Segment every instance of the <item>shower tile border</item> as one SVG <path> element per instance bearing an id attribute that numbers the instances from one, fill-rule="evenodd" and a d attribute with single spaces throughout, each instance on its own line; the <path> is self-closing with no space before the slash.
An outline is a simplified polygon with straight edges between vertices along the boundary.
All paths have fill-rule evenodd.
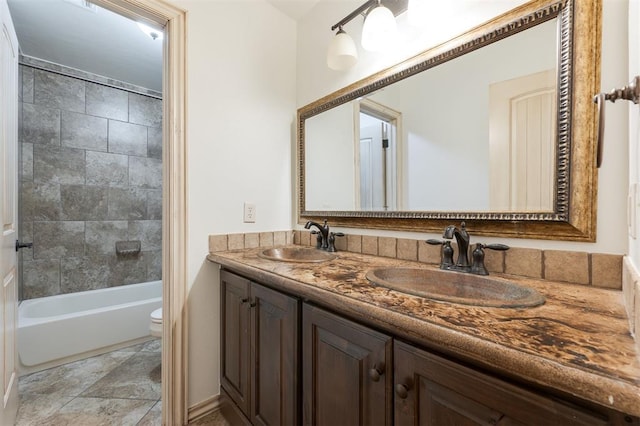
<path id="1" fill-rule="evenodd" d="M 146 96 L 158 99 L 162 99 L 162 93 L 157 91 L 132 84 L 113 79 L 59 64 L 26 55 L 19 55 L 19 64 L 26 66 L 51 72 L 106 86 L 124 90 Z"/>

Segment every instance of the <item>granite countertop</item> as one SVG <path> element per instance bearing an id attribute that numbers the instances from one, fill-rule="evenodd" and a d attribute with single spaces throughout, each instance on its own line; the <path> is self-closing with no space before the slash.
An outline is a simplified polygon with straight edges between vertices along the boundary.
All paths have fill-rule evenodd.
<path id="1" fill-rule="evenodd" d="M 265 248 L 242 249 L 208 254 L 208 260 L 233 269 L 249 278 L 322 305 L 382 329 L 396 336 L 483 367 L 635 416 L 640 416 L 640 354 L 631 334 L 621 292 L 578 285 L 523 278 L 502 274 L 492 274 L 535 289 L 545 296 L 547 302 L 540 307 L 516 309 L 476 307 L 435 301 L 395 291 L 372 284 L 364 276 L 372 268 L 395 266 L 435 268 L 421 263 L 339 251 L 337 259 L 318 264 L 281 262 L 262 259 L 257 254 Z"/>

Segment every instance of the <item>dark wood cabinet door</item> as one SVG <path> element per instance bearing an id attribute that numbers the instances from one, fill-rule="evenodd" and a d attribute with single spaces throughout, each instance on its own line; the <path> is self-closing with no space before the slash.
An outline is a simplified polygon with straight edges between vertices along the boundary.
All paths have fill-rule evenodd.
<path id="1" fill-rule="evenodd" d="M 404 343 L 396 341 L 394 345 L 395 383 L 395 425 L 461 425 L 597 425 L 612 424 L 606 417 L 566 403 L 545 397 L 426 352 Z"/>
<path id="2" fill-rule="evenodd" d="M 299 304 L 298 300 L 263 286 L 252 283 L 251 288 L 251 346 L 252 384 L 251 420 L 254 425 L 299 425 L 299 420 L 299 313 Z"/>
<path id="3" fill-rule="evenodd" d="M 231 399 L 235 402 L 245 415 L 249 416 L 250 390 L 250 376 L 249 305 L 249 296 L 250 284 L 249 280 L 223 270 L 220 274 L 221 294 L 221 384 Z"/>
<path id="4" fill-rule="evenodd" d="M 388 336 L 310 305 L 303 304 L 303 424 L 308 425 L 323 426 L 350 425 L 389 425 L 392 421 L 392 339 Z"/>

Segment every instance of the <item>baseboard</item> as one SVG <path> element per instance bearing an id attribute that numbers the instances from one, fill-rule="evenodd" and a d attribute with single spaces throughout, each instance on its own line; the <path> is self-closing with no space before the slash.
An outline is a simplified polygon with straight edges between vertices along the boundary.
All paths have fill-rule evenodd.
<path id="1" fill-rule="evenodd" d="M 219 394 L 198 403 L 188 408 L 188 422 L 190 423 L 199 419 L 219 409 L 221 405 L 222 399 L 221 395 Z"/>

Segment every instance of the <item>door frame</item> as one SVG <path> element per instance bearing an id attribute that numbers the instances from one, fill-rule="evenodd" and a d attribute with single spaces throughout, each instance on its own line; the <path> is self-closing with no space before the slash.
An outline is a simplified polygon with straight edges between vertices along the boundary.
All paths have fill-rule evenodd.
<path id="1" fill-rule="evenodd" d="M 162 425 L 184 425 L 188 420 L 187 382 L 188 378 L 187 327 L 187 199 L 186 100 L 186 11 L 162 0 L 91 0 L 96 4 L 131 19 L 165 29 L 163 49 L 163 148 L 162 160 L 163 194 L 162 257 L 163 324 L 162 341 Z"/>

